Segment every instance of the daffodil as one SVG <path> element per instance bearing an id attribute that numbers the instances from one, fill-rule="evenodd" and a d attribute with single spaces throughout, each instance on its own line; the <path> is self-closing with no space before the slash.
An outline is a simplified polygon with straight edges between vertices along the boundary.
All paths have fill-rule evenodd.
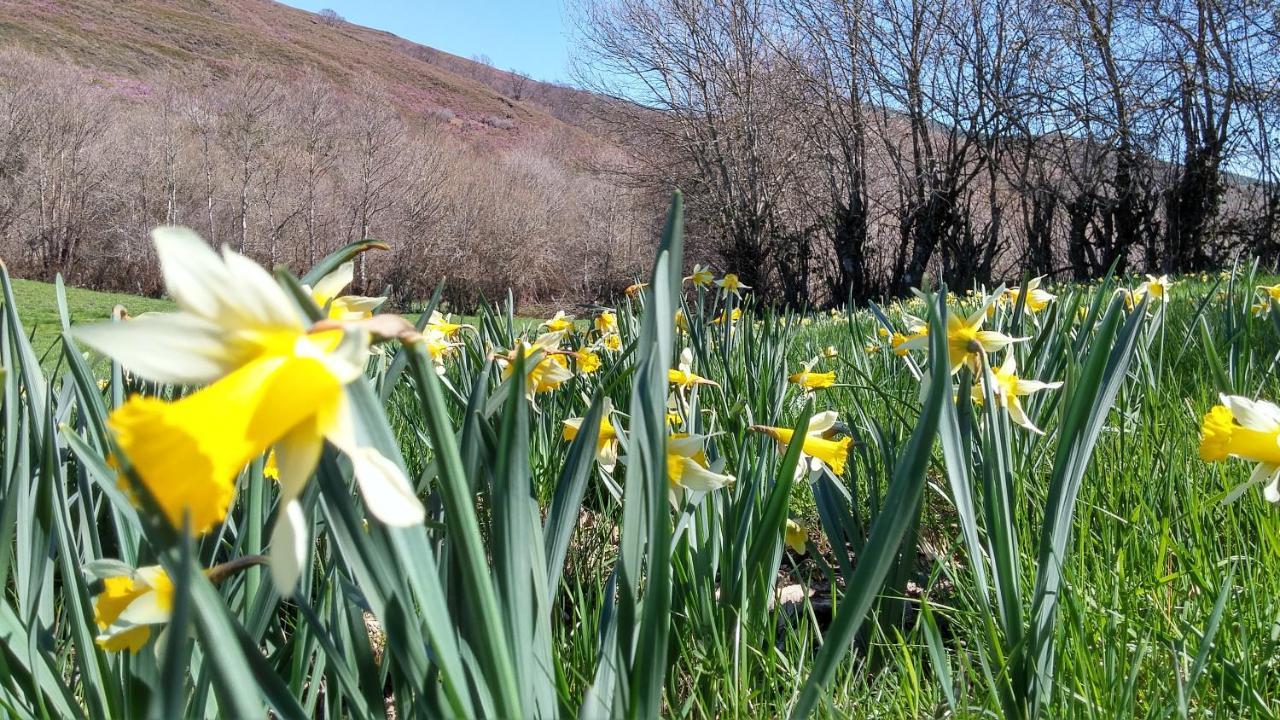
<path id="1" fill-rule="evenodd" d="M 729 316 L 730 324 L 735 323 L 741 319 L 742 313 L 741 308 L 734 307 Z M 712 325 L 722 325 L 725 320 L 725 314 L 722 310 L 712 321 Z M 801 322 L 802 325 L 809 324 L 804 321 L 810 318 L 804 318 Z"/>
<path id="2" fill-rule="evenodd" d="M 833 346 L 827 346 L 823 351 L 823 357 L 829 359 L 838 357 L 839 353 L 836 347 L 832 345 Z"/>
<path id="3" fill-rule="evenodd" d="M 803 388 L 805 393 L 811 393 L 815 390 L 833 387 L 836 381 L 835 372 L 816 372 L 812 371 L 810 364 L 805 364 L 804 369 L 789 376 L 788 381 Z"/>
<path id="4" fill-rule="evenodd" d="M 349 261 L 342 264 L 335 270 L 322 278 L 309 290 L 313 300 L 320 308 L 327 310 L 327 318 L 335 320 L 344 321 L 364 319 L 372 316 L 373 312 L 386 301 L 386 297 L 340 296 L 340 292 L 352 283 L 354 272 L 354 263 Z"/>
<path id="5" fill-rule="evenodd" d="M 627 287 L 624 292 L 627 297 L 632 298 L 639 296 L 642 291 L 649 286 L 649 283 L 641 282 L 637 282 Z"/>
<path id="6" fill-rule="evenodd" d="M 603 334 L 612 334 L 617 332 L 618 328 L 617 318 L 615 313 L 609 311 L 605 311 L 598 314 L 594 321 L 594 326 L 596 330 Z"/>
<path id="7" fill-rule="evenodd" d="M 420 340 L 432 361 L 436 373 L 443 376 L 446 371 L 445 361 L 448 356 L 454 353 L 459 344 L 450 342 L 447 336 L 440 330 L 429 325 L 422 334 Z"/>
<path id="8" fill-rule="evenodd" d="M 786 545 L 790 547 L 796 554 L 803 554 L 806 552 L 807 540 L 807 533 L 804 527 L 789 517 L 786 521 L 784 538 Z"/>
<path id="9" fill-rule="evenodd" d="M 684 390 L 691 388 L 697 385 L 706 385 L 719 386 L 716 382 L 695 374 L 692 370 L 693 357 L 691 349 L 685 348 L 681 353 L 677 368 L 668 370 L 668 378 L 670 383 Z"/>
<path id="10" fill-rule="evenodd" d="M 1012 288 L 1004 290 L 1002 298 L 1011 305 L 1016 305 L 1020 298 L 1025 297 L 1024 306 L 1029 312 L 1036 313 L 1046 309 L 1050 303 L 1054 301 L 1057 297 L 1040 288 L 1041 281 L 1044 276 L 1039 276 L 1028 280 L 1024 288 Z"/>
<path id="11" fill-rule="evenodd" d="M 668 436 L 666 457 L 670 501 L 677 508 L 687 493 L 698 493 L 688 498 L 694 502 L 701 494 L 730 485 L 735 481 L 733 476 L 719 472 L 711 466 L 705 452 L 706 435 L 689 435 L 681 432 Z"/>
<path id="12" fill-rule="evenodd" d="M 149 566 L 136 569 L 125 575 L 106 577 L 101 580 L 101 590 L 93 599 L 94 620 L 101 632 L 94 641 L 104 650 L 111 652 L 127 650 L 136 653 L 150 638 L 153 626 L 162 625 L 168 622 L 171 616 L 173 597 L 173 584 L 164 569 L 158 566 Z"/>
<path id="13" fill-rule="evenodd" d="M 727 273 L 719 280 L 715 281 L 715 284 L 720 287 L 724 293 L 729 294 L 739 295 L 741 290 L 748 290 L 752 287 L 743 284 L 735 273 Z"/>
<path id="14" fill-rule="evenodd" d="M 695 286 L 702 287 L 707 287 L 711 286 L 714 280 L 714 275 L 709 267 L 705 267 L 699 264 L 695 264 L 692 274 L 686 279 L 691 281 Z"/>
<path id="15" fill-rule="evenodd" d="M 527 399 L 533 401 L 536 395 L 554 390 L 573 377 L 573 372 L 569 370 L 563 354 L 558 349 L 564 333 L 560 332 L 549 332 L 541 335 L 531 343 L 522 340 L 518 341 L 516 347 L 506 356 L 497 359 L 503 369 L 502 376 L 504 380 L 511 377 L 516 359 L 523 355 L 527 362 L 535 353 L 541 353 L 541 357 L 534 363 L 527 363 L 525 387 Z"/>
<path id="16" fill-rule="evenodd" d="M 806 430 L 801 451 L 801 459 L 797 466 L 797 475 L 807 469 L 815 472 L 825 465 L 837 476 L 844 473 L 848 454 L 852 441 L 850 437 L 835 439 L 838 414 L 834 411 L 826 411 L 813 414 Z M 794 433 L 793 429 L 787 428 L 753 425 L 751 429 L 765 434 L 774 439 L 778 446 L 780 452 L 785 453 Z"/>
<path id="17" fill-rule="evenodd" d="M 557 311 L 555 315 L 550 319 L 543 323 L 548 332 L 558 332 L 563 333 L 572 330 L 574 323 L 574 317 L 565 315 L 564 311 Z"/>
<path id="18" fill-rule="evenodd" d="M 1021 378 L 1017 374 L 1016 360 L 1012 354 L 1008 354 L 1001 365 L 993 370 L 994 385 L 992 393 L 998 404 L 1008 412 L 1011 420 L 1018 425 L 1038 434 L 1044 433 L 1033 424 L 1021 404 L 1020 398 L 1042 390 L 1060 388 L 1063 382 L 1053 382 L 1049 383 Z M 984 395 L 981 381 L 972 387 L 972 396 L 975 402 L 982 403 Z"/>
<path id="19" fill-rule="evenodd" d="M 600 422 L 597 437 L 595 458 L 606 473 L 612 473 L 618 460 L 618 453 L 619 439 L 616 429 L 611 422 L 610 417 L 612 413 L 612 401 L 606 397 L 603 402 L 603 411 Z M 579 417 L 563 420 L 563 438 L 567 441 L 573 441 L 579 433 L 584 418 Z"/>
<path id="20" fill-rule="evenodd" d="M 1156 276 L 1146 275 L 1147 280 L 1141 286 L 1139 291 L 1140 295 L 1148 295 L 1156 300 L 1167 304 L 1170 300 L 1168 292 L 1174 283 L 1170 281 L 1167 275 Z"/>
<path id="21" fill-rule="evenodd" d="M 689 329 L 688 320 L 682 308 L 677 310 L 674 316 L 674 323 L 678 330 L 687 333 Z"/>
<path id="22" fill-rule="evenodd" d="M 1256 463 L 1249 484 L 1265 483 L 1264 496 L 1268 502 L 1280 503 L 1280 408 L 1269 402 L 1224 394 L 1220 396 L 1221 404 L 1214 406 L 1203 418 L 1201 430 L 1200 458 L 1206 461 L 1222 461 L 1233 457 Z"/>
<path id="23" fill-rule="evenodd" d="M 429 332 L 433 331 L 449 340 L 455 339 L 463 328 L 469 328 L 472 326 L 464 324 L 453 322 L 451 314 L 442 314 L 438 311 L 433 310 L 428 320 L 426 331 Z"/>
<path id="24" fill-rule="evenodd" d="M 575 364 L 578 371 L 583 374 L 590 374 L 596 372 L 601 366 L 601 360 L 599 355 L 589 348 L 584 348 L 577 349 L 574 353 Z"/>
<path id="25" fill-rule="evenodd" d="M 605 349 L 616 353 L 622 349 L 622 341 L 620 335 L 616 333 L 612 333 L 603 337 L 600 342 Z"/>
<path id="26" fill-rule="evenodd" d="M 1267 299 L 1280 302 L 1280 284 L 1269 286 L 1261 285 L 1257 287 L 1258 293 Z"/>
<path id="27" fill-rule="evenodd" d="M 344 386 L 362 379 L 370 339 L 359 326 L 311 332 L 283 289 L 257 263 L 226 249 L 220 257 L 190 230 L 165 227 L 153 235 L 168 293 L 180 307 L 176 313 L 148 315 L 124 323 L 106 323 L 76 328 L 75 335 L 88 346 L 113 357 L 139 376 L 160 383 L 207 386 L 175 401 L 135 395 L 109 416 L 107 423 L 130 468 L 174 528 L 182 528 L 185 520 L 193 533 L 204 533 L 222 523 L 233 498 L 238 474 L 253 459 L 274 448 L 280 475 L 280 513 L 271 542 L 270 560 L 273 578 L 282 595 L 291 594 L 309 546 L 309 524 L 299 499 L 327 441 L 351 459 L 357 483 L 370 513 L 388 525 L 404 526 L 420 523 L 425 513 L 399 466 L 358 440 Z"/>
<path id="28" fill-rule="evenodd" d="M 996 331 L 982 330 L 982 325 L 986 318 L 986 311 L 989 302 L 967 317 L 956 314 L 949 315 L 947 329 L 948 360 L 952 374 L 967 364 L 976 373 L 980 368 L 980 360 L 988 353 L 999 351 L 1011 344 L 1022 340 L 1008 336 Z M 906 339 L 898 345 L 898 350 L 916 350 L 927 349 L 927 331 Z"/>

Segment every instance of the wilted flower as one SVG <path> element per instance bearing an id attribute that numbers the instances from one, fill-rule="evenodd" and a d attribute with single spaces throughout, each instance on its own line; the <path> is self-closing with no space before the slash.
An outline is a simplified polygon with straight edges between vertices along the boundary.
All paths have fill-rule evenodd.
<path id="1" fill-rule="evenodd" d="M 1221 404 L 1214 406 L 1203 418 L 1201 430 L 1202 437 L 1199 452 L 1201 459 L 1208 461 L 1224 461 L 1230 456 L 1256 463 L 1249 483 L 1265 483 L 1264 496 L 1268 502 L 1280 503 L 1280 408 L 1269 402 L 1224 394 L 1220 396 Z"/>
<path id="2" fill-rule="evenodd" d="M 633 298 L 638 296 L 643 290 L 649 286 L 649 283 L 639 282 L 628 286 L 624 291 L 626 296 Z"/>

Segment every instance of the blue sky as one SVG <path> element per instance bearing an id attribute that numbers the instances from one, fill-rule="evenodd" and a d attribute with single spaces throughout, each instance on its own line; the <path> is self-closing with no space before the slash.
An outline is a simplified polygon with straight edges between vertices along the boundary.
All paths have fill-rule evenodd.
<path id="1" fill-rule="evenodd" d="M 487 55 L 496 68 L 518 70 L 539 80 L 568 81 L 569 43 L 563 0 L 281 0 L 286 4 L 315 12 L 325 8 L 333 9 L 350 22 L 391 32 L 409 40 L 467 58 L 480 54 Z"/>

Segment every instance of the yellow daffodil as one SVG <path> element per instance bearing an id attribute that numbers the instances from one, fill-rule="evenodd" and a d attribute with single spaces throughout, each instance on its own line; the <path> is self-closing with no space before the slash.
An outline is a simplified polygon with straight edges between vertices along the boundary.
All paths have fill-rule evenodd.
<path id="1" fill-rule="evenodd" d="M 889 329 L 883 326 L 877 327 L 877 333 L 880 338 L 884 339 L 888 339 L 891 335 Z"/>
<path id="2" fill-rule="evenodd" d="M 814 372 L 806 365 L 804 369 L 789 376 L 788 381 L 803 388 L 806 393 L 810 393 L 817 389 L 830 388 L 836 383 L 835 372 Z"/>
<path id="3" fill-rule="evenodd" d="M 1057 297 L 1040 288 L 1042 276 L 1027 280 L 1025 288 L 1011 288 L 1005 290 L 1002 297 L 1004 301 L 1015 307 L 1019 300 L 1025 296 L 1024 306 L 1029 312 L 1036 313 L 1046 309 L 1050 303 L 1054 301 Z"/>
<path id="4" fill-rule="evenodd" d="M 535 363 L 527 364 L 525 388 L 527 398 L 532 402 L 536 395 L 554 390 L 573 377 L 573 372 L 569 370 L 563 354 L 558 349 L 564 333 L 560 332 L 549 332 L 541 335 L 531 344 L 522 340 L 517 342 L 517 346 L 506 356 L 497 359 L 503 369 L 502 376 L 504 380 L 509 378 L 514 371 L 514 361 L 522 355 L 528 360 L 535 353 L 542 353 L 541 358 Z"/>
<path id="5" fill-rule="evenodd" d="M 699 264 L 695 264 L 692 274 L 685 279 L 691 281 L 695 286 L 702 287 L 707 287 L 711 286 L 714 280 L 714 275 L 709 267 L 705 267 Z"/>
<path id="6" fill-rule="evenodd" d="M 94 619 L 101 632 L 95 640 L 97 645 L 108 652 L 128 651 L 135 653 L 149 640 L 153 626 L 166 624 L 172 615 L 173 585 L 167 573 L 160 566 L 149 566 L 136 569 L 129 574 L 102 578 L 101 583 L 102 590 L 93 599 Z"/>
<path id="7" fill-rule="evenodd" d="M 804 527 L 792 519 L 788 518 L 786 522 L 784 539 L 786 544 L 797 554 L 805 554 L 807 542 L 807 533 Z"/>
<path id="8" fill-rule="evenodd" d="M 1266 299 L 1280 302 L 1280 284 L 1269 286 L 1261 285 L 1257 287 L 1257 292 Z"/>
<path id="9" fill-rule="evenodd" d="M 742 315 L 742 309 L 735 306 L 729 316 L 731 324 L 739 321 Z M 712 325 L 723 325 L 725 318 L 725 314 L 722 310 L 712 321 Z M 801 325 L 807 324 L 802 320 Z"/>
<path id="10" fill-rule="evenodd" d="M 850 437 L 835 439 L 838 416 L 835 411 L 825 411 L 814 414 L 811 418 L 806 431 L 801 452 L 801 459 L 797 466 L 797 474 L 803 473 L 805 469 L 816 472 L 824 465 L 838 476 L 844 473 L 848 454 L 852 441 Z M 785 453 L 793 435 L 793 429 L 787 428 L 753 425 L 751 429 L 765 434 L 774 439 L 781 453 Z"/>
<path id="11" fill-rule="evenodd" d="M 873 342 L 867 342 L 864 347 L 864 352 L 868 354 L 875 354 L 881 352 L 882 348 L 880 344 Z"/>
<path id="12" fill-rule="evenodd" d="M 990 301 L 967 317 L 956 314 L 948 315 L 947 339 L 949 362 L 952 374 L 967 364 L 976 374 L 980 369 L 980 361 L 985 354 L 998 351 L 1023 339 L 1010 337 L 996 331 L 981 330 L 982 325 L 986 318 L 986 311 Z M 920 350 L 927 349 L 927 333 L 922 333 L 906 339 L 898 345 L 898 350 Z"/>
<path id="13" fill-rule="evenodd" d="M 455 339 L 463 328 L 470 328 L 470 325 L 458 323 L 452 321 L 452 316 L 448 314 L 442 314 L 438 311 L 432 311 L 426 327 L 427 332 L 433 331 L 449 340 Z"/>
<path id="14" fill-rule="evenodd" d="M 590 374 L 596 372 L 601 366 L 601 359 L 597 353 L 588 348 L 579 348 L 574 354 L 576 369 L 583 374 Z"/>
<path id="15" fill-rule="evenodd" d="M 1214 406 L 1203 418 L 1201 430 L 1202 436 L 1199 452 L 1201 459 L 1208 461 L 1223 461 L 1232 457 L 1256 463 L 1249 484 L 1265 483 L 1264 496 L 1268 502 L 1280 503 L 1280 408 L 1270 402 L 1223 394 L 1221 404 Z"/>
<path id="16" fill-rule="evenodd" d="M 1156 276 L 1146 275 L 1147 280 L 1140 288 L 1140 295 L 1148 295 L 1156 301 L 1167 303 L 1170 301 L 1169 290 L 1175 283 L 1169 280 L 1167 275 Z"/>
<path id="17" fill-rule="evenodd" d="M 721 288 L 724 293 L 729 294 L 739 295 L 741 290 L 750 290 L 750 286 L 743 284 L 735 273 L 728 273 L 714 283 Z"/>
<path id="18" fill-rule="evenodd" d="M 425 513 L 398 465 L 359 441 L 348 405 L 345 385 L 362 379 L 369 346 L 368 334 L 358 327 L 311 332 L 283 289 L 257 263 L 226 249 L 220 257 L 190 230 L 166 227 L 153 234 L 168 293 L 180 308 L 174 313 L 149 315 L 121 323 L 105 323 L 77 328 L 74 334 L 85 344 L 118 360 L 134 374 L 159 383 L 207 386 L 175 401 L 135 395 L 111 414 L 107 423 L 132 470 L 174 528 L 182 528 L 185 516 L 193 533 L 204 533 L 223 522 L 233 497 L 238 473 L 253 459 L 274 448 L 280 475 L 280 513 L 271 542 L 270 560 L 273 578 L 282 595 L 291 594 L 309 545 L 309 524 L 298 501 L 327 441 L 352 459 L 356 479 L 370 513 L 388 525 L 420 524 Z"/>
<path id="19" fill-rule="evenodd" d="M 716 382 L 700 376 L 692 372 L 693 355 L 691 349 L 687 348 L 682 350 L 677 368 L 668 370 L 668 381 L 684 391 L 697 385 L 706 385 L 719 386 Z"/>
<path id="20" fill-rule="evenodd" d="M 612 333 L 603 337 L 601 343 L 605 349 L 616 353 L 622 349 L 622 341 L 620 335 L 616 333 Z"/>
<path id="21" fill-rule="evenodd" d="M 612 334 L 617 332 L 618 328 L 616 314 L 609 311 L 603 311 L 594 319 L 594 326 L 596 330 L 603 334 Z"/>
<path id="22" fill-rule="evenodd" d="M 705 451 L 706 435 L 692 435 L 678 433 L 668 436 L 666 457 L 669 488 L 669 499 L 674 506 L 678 507 L 687 495 L 690 502 L 695 502 L 704 493 L 730 485 L 735 481 L 733 476 L 719 472 L 719 468 L 714 468 L 709 464 Z"/>
<path id="23" fill-rule="evenodd" d="M 327 308 L 327 317 L 333 320 L 346 321 L 363 319 L 372 317 L 374 311 L 386 301 L 385 297 L 342 296 L 338 294 L 352 282 L 354 273 L 354 264 L 352 260 L 340 265 L 336 270 L 320 279 L 313 288 L 309 290 L 313 300 L 322 310 Z"/>
<path id="24" fill-rule="evenodd" d="M 600 421 L 596 445 L 596 459 L 605 473 L 612 473 L 617 463 L 619 440 L 617 432 L 610 419 L 612 412 L 612 401 L 606 397 L 603 402 L 603 413 Z M 579 417 L 563 420 L 563 439 L 572 442 L 579 432 L 584 418 Z"/>
<path id="25" fill-rule="evenodd" d="M 454 353 L 459 344 L 450 342 L 447 335 L 440 330 L 429 325 L 422 334 L 420 339 L 432 361 L 436 374 L 443 376 L 446 372 L 445 359 Z"/>
<path id="26" fill-rule="evenodd" d="M 642 282 L 638 282 L 627 287 L 624 292 L 627 297 L 632 298 L 639 296 L 642 291 L 649 286 L 649 283 Z"/>
<path id="27" fill-rule="evenodd" d="M 677 309 L 674 318 L 674 323 L 678 330 L 687 333 L 689 329 L 688 321 L 683 309 Z"/>
<path id="28" fill-rule="evenodd" d="M 1020 378 L 1017 374 L 1016 359 L 1009 353 L 998 368 L 993 369 L 994 383 L 993 394 L 998 404 L 1008 412 L 1011 420 L 1016 424 L 1038 434 L 1044 433 L 1033 424 L 1021 404 L 1020 398 L 1042 390 L 1060 388 L 1063 382 L 1054 382 L 1048 383 Z M 982 403 L 984 395 L 981 381 L 972 387 L 972 396 L 975 402 Z"/>
<path id="29" fill-rule="evenodd" d="M 565 315 L 564 311 L 557 311 L 557 313 L 550 319 L 543 323 L 548 332 L 558 332 L 563 333 L 572 330 L 574 325 L 574 317 Z"/>

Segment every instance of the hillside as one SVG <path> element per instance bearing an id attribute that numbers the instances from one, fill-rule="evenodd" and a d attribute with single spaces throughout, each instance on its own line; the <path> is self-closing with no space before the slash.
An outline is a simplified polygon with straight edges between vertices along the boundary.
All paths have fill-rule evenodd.
<path id="1" fill-rule="evenodd" d="M 539 130 L 562 130 L 572 126 L 563 119 L 577 117 L 574 104 L 590 98 L 590 94 L 528 79 L 514 87 L 509 73 L 404 40 L 393 34 L 340 21 L 327 21 L 319 15 L 266 0 L 75 0 L 0 3 L 0 46 L 17 47 L 58 58 L 102 74 L 98 81 L 126 93 L 145 91 L 136 84 L 154 76 L 206 71 L 218 78 L 245 64 L 260 64 L 273 73 L 295 76 L 313 70 L 342 86 L 376 86 L 404 111 L 448 122 L 458 133 L 508 144 Z M 509 95 L 527 98 L 522 103 Z"/>

